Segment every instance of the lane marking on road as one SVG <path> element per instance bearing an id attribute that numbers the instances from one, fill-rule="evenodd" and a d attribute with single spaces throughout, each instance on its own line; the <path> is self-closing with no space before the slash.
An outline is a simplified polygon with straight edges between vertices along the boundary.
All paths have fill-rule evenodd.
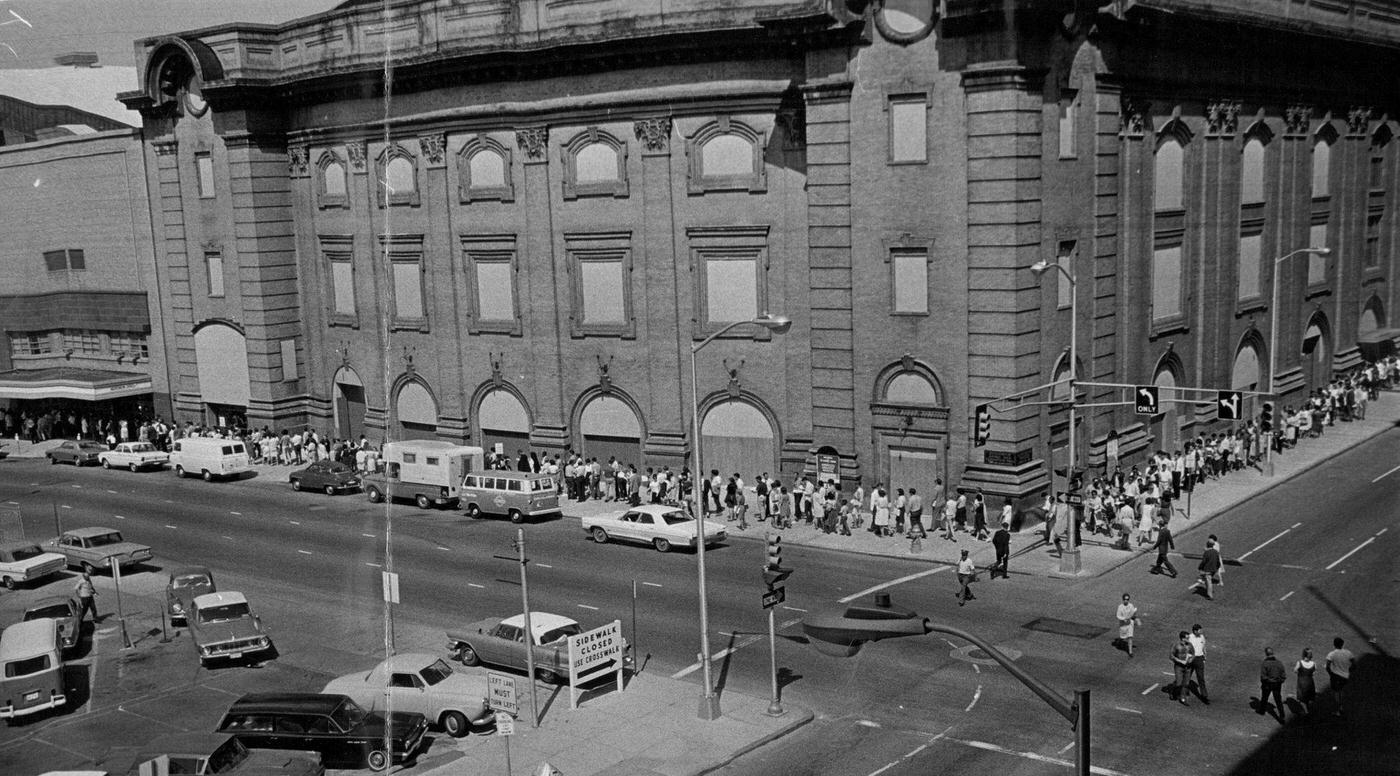
<path id="1" fill-rule="evenodd" d="M 291 520 L 287 521 L 292 525 L 300 525 L 302 524 L 298 521 Z"/>
<path id="2" fill-rule="evenodd" d="M 1285 568 L 1299 570 L 1309 570 L 1309 567 L 1299 565 L 1281 564 L 1280 565 L 1281 568 Z"/>
<path id="3" fill-rule="evenodd" d="M 12 501 L 6 501 L 5 504 L 8 505 L 19 506 L 18 502 Z"/>
<path id="4" fill-rule="evenodd" d="M 664 586 L 658 583 L 648 582 L 641 582 L 645 586 L 660 588 Z"/>
<path id="5" fill-rule="evenodd" d="M 1062 755 L 1067 752 L 1075 746 L 1075 742 L 1071 741 L 1059 750 L 1058 750 L 1057 754 Z"/>
<path id="6" fill-rule="evenodd" d="M 872 728 L 877 728 L 877 729 L 882 727 L 879 723 L 869 720 L 859 720 L 855 723 L 859 725 Z"/>
<path id="7" fill-rule="evenodd" d="M 1400 466 L 1396 466 L 1371 481 L 1372 485 L 1377 482 L 1393 473 L 1400 470 Z"/>
<path id="8" fill-rule="evenodd" d="M 838 600 L 838 603 L 848 603 L 854 600 L 897 585 L 949 570 L 950 566 L 939 566 L 932 569 L 912 574 L 876 585 Z"/>
<path id="9" fill-rule="evenodd" d="M 163 502 L 168 504 L 171 503 L 175 503 L 171 500 L 165 499 L 167 500 L 163 500 Z"/>
<path id="10" fill-rule="evenodd" d="M 711 658 L 712 663 L 755 643 L 766 638 L 767 634 L 753 634 L 741 640 L 731 647 L 712 653 Z M 703 664 L 698 661 L 671 675 L 671 679 L 680 679 L 702 668 Z M 801 622 L 800 618 L 786 621 L 777 626 L 776 630 L 785 630 Z"/>
<path id="11" fill-rule="evenodd" d="M 1291 526 L 1291 528 L 1295 529 L 1301 526 L 1303 522 L 1297 522 Z"/>
<path id="12" fill-rule="evenodd" d="M 480 584 L 474 583 L 468 583 L 468 586 L 471 587 L 480 589 L 484 589 L 485 587 L 486 586 Z"/>
<path id="13" fill-rule="evenodd" d="M 301 554 L 307 555 L 311 555 L 314 554 L 310 551 L 305 550 L 301 549 L 298 549 L 297 552 Z"/>
<path id="14" fill-rule="evenodd" d="M 808 610 L 787 606 L 785 605 L 780 608 L 790 611 L 806 613 Z"/>
<path id="15" fill-rule="evenodd" d="M 230 541 L 234 541 L 234 537 L 225 535 L 221 536 L 223 538 Z"/>
<path id="16" fill-rule="evenodd" d="M 1373 536 L 1362 543 L 1324 568 L 1329 571 L 1343 562 L 1354 554 L 1373 542 L 1377 538 Z"/>
<path id="17" fill-rule="evenodd" d="M 165 527 L 169 529 L 175 529 L 176 527 L 175 525 L 171 524 L 167 524 L 163 527 Z"/>
<path id="18" fill-rule="evenodd" d="M 866 776 L 876 776 L 905 761 L 910 760 L 926 750 L 932 745 L 944 737 L 953 728 L 951 726 L 941 733 L 934 736 L 928 741 L 916 747 L 896 760 L 890 762 Z M 879 724 L 863 720 L 856 723 L 879 728 Z"/>
<path id="19" fill-rule="evenodd" d="M 230 511 L 230 514 L 233 515 L 238 516 L 242 516 L 241 512 L 234 511 Z"/>
<path id="20" fill-rule="evenodd" d="M 1374 536 L 1378 537 L 1383 534 L 1389 529 L 1387 528 L 1383 528 Z"/>
<path id="21" fill-rule="evenodd" d="M 375 538 L 375 534 L 369 533 L 363 533 L 361 534 L 363 537 L 374 538 Z"/>
<path id="22" fill-rule="evenodd" d="M 1114 710 L 1115 710 L 1127 713 L 1136 714 L 1140 715 L 1144 713 L 1139 710 L 1116 706 L 1115 705 Z"/>
<path id="23" fill-rule="evenodd" d="M 1281 602 L 1286 600 L 1293 595 L 1295 591 L 1290 591 L 1279 599 L 1277 599 Z"/>
<path id="24" fill-rule="evenodd" d="M 365 562 L 365 565 L 376 568 L 382 568 L 382 564 L 377 563 L 373 562 Z"/>
<path id="25" fill-rule="evenodd" d="M 1237 558 L 1237 560 L 1243 561 L 1252 554 L 1285 535 L 1293 529 L 1291 529 L 1286 529 Z"/>
<path id="26" fill-rule="evenodd" d="M 547 568 L 552 569 L 553 567 L 552 565 L 546 564 L 538 563 L 537 562 L 536 567 L 543 568 Z"/>
<path id="27" fill-rule="evenodd" d="M 105 491 L 109 493 L 110 494 L 115 494 L 119 493 L 117 491 L 108 489 L 108 490 Z"/>
<path id="28" fill-rule="evenodd" d="M 59 505 L 64 509 L 73 509 L 73 507 L 69 505 L 63 504 L 65 505 Z"/>
<path id="29" fill-rule="evenodd" d="M 980 674 L 980 670 L 981 666 L 976 663 L 972 663 L 975 672 Z"/>
<path id="30" fill-rule="evenodd" d="M 982 685 L 978 684 L 971 701 L 964 710 L 965 712 L 970 712 L 980 698 L 982 690 Z"/>
<path id="31" fill-rule="evenodd" d="M 1076 767 L 1073 762 L 1032 752 L 1022 752 L 986 742 L 945 737 L 943 740 L 971 747 L 1045 763 L 1071 768 Z M 1129 776 L 1125 773 L 1097 766 L 1091 766 L 1091 773 L 1098 774 L 1102 776 Z"/>
<path id="32" fill-rule="evenodd" d="M 444 551 L 451 551 L 451 548 L 444 546 L 438 545 L 437 549 Z"/>
<path id="33" fill-rule="evenodd" d="M 580 608 L 589 610 L 594 611 L 598 611 L 599 607 L 589 605 L 581 604 L 577 604 L 577 607 Z"/>
<path id="34" fill-rule="evenodd" d="M 77 489 L 82 489 L 80 488 L 84 487 L 78 484 L 72 484 L 71 487 Z"/>
<path id="35" fill-rule="evenodd" d="M 126 519 L 126 517 L 122 515 L 118 515 L 114 514 L 113 517 L 116 519 Z"/>
<path id="36" fill-rule="evenodd" d="M 1160 687 L 1160 682 L 1153 684 L 1141 692 L 1140 694 L 1145 696 L 1149 694 L 1153 691 Z"/>

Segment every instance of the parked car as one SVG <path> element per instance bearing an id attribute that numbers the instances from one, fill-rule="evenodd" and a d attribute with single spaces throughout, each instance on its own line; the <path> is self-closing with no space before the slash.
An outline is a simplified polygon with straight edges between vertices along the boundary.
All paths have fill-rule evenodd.
<path id="1" fill-rule="evenodd" d="M 333 496 L 340 492 L 359 489 L 361 483 L 358 473 L 350 466 L 334 460 L 322 459 L 312 463 L 305 468 L 289 474 L 289 481 L 293 490 L 297 491 L 308 490 L 317 490 Z"/>
<path id="2" fill-rule="evenodd" d="M 216 587 L 211 572 L 204 566 L 189 566 L 175 569 L 169 573 L 166 588 L 166 599 L 167 613 L 172 621 L 185 621 L 188 613 L 191 609 L 195 598 L 204 594 L 216 592 Z"/>
<path id="3" fill-rule="evenodd" d="M 217 726 L 217 732 L 233 734 L 249 747 L 318 751 L 327 764 L 349 767 L 366 766 L 376 771 L 384 770 L 392 763 L 410 759 L 421 745 L 427 729 L 426 719 L 421 713 L 396 711 L 389 714 L 367 711 L 346 695 L 299 693 L 261 693 L 245 695 L 232 704 Z M 386 752 L 384 746 L 387 731 L 391 750 Z"/>
<path id="4" fill-rule="evenodd" d="M 64 556 L 69 567 L 78 567 L 89 572 L 110 567 L 109 559 L 114 559 L 123 568 L 148 562 L 154 558 L 150 547 L 139 543 L 125 541 L 119 531 L 103 527 L 85 527 L 67 531 L 60 536 L 46 542 L 45 547 Z"/>
<path id="5" fill-rule="evenodd" d="M 99 455 L 107 450 L 107 446 L 94 441 L 74 440 L 65 440 L 59 445 L 45 452 L 45 456 L 49 459 L 50 464 L 56 464 L 64 462 L 77 466 L 99 464 Z"/>
<path id="6" fill-rule="evenodd" d="M 474 666 L 484 663 L 507 667 L 523 672 L 528 671 L 524 637 L 524 614 L 504 618 L 494 618 L 476 621 L 461 631 L 447 631 L 448 650 L 464 665 Z M 550 684 L 565 684 L 569 675 L 568 637 L 586 632 L 577 621 L 561 615 L 544 612 L 531 612 L 536 676 Z M 624 641 L 624 655 L 628 653 L 628 644 Z M 623 658 L 625 663 L 631 663 L 631 656 Z"/>
<path id="7" fill-rule="evenodd" d="M 674 546 L 695 547 L 698 534 L 698 522 L 685 510 L 672 506 L 648 504 L 617 512 L 585 516 L 581 520 L 583 531 L 599 543 L 605 543 L 612 539 L 649 544 L 660 552 L 667 552 Z M 726 539 L 727 531 L 721 522 L 709 521 L 705 533 L 707 546 Z"/>
<path id="8" fill-rule="evenodd" d="M 109 751 L 97 764 L 111 774 L 124 773 L 128 776 L 141 776 L 141 765 L 164 758 L 168 774 L 190 774 L 198 776 L 323 776 L 325 770 L 319 752 L 248 748 L 238 737 L 224 733 L 185 732 L 162 735 L 139 747 L 120 747 Z"/>
<path id="9" fill-rule="evenodd" d="M 266 652 L 274 647 L 271 640 L 266 634 L 259 618 L 254 615 L 245 596 L 238 592 L 213 592 L 195 597 L 187 615 L 187 623 L 199 654 L 201 665 L 210 661 L 238 659 L 248 655 Z"/>
<path id="10" fill-rule="evenodd" d="M 101 451 L 97 456 L 103 468 L 127 468 L 133 472 L 143 469 L 162 469 L 169 463 L 169 455 L 161 451 L 149 442 L 125 442 L 117 445 L 115 449 Z"/>
<path id="11" fill-rule="evenodd" d="M 512 523 L 520 523 L 526 519 L 560 515 L 561 511 L 554 478 L 550 475 L 500 470 L 470 472 L 463 480 L 459 499 L 469 517 L 478 518 L 488 514 L 508 517 Z"/>
<path id="12" fill-rule="evenodd" d="M 54 552 L 46 552 L 33 542 L 20 540 L 0 543 L 0 580 L 7 589 L 14 589 L 18 584 L 31 582 L 61 571 L 67 565 L 64 556 Z"/>
<path id="13" fill-rule="evenodd" d="M 487 683 L 484 675 L 453 670 L 443 659 L 430 654 L 404 653 L 395 655 L 365 672 L 358 672 L 334 679 L 325 686 L 322 693 L 346 695 L 363 707 L 373 711 L 385 707 L 422 714 L 452 737 L 467 736 L 471 725 L 483 725 L 494 717 L 487 700 Z"/>
<path id="14" fill-rule="evenodd" d="M 47 618 L 57 621 L 62 650 L 71 650 L 77 645 L 80 633 L 79 606 L 74 598 L 66 596 L 47 596 L 39 599 L 25 610 L 22 620 L 27 621 Z"/>
<path id="15" fill-rule="evenodd" d="M 373 503 L 397 500 L 413 500 L 418 508 L 426 510 L 436 506 L 452 506 L 459 502 L 460 488 L 467 471 L 481 468 L 485 451 L 480 447 L 458 445 L 442 440 L 407 440 L 384 443 L 381 458 L 373 471 L 366 473 L 362 480 L 367 499 Z"/>

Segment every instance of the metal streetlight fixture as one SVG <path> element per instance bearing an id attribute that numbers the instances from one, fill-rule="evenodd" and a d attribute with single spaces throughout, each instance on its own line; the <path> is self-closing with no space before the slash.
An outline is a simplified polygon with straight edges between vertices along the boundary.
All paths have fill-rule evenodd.
<path id="1" fill-rule="evenodd" d="M 1279 266 L 1288 259 L 1301 254 L 1328 256 L 1332 250 L 1324 245 L 1297 249 L 1275 259 L 1272 280 L 1271 318 L 1269 356 L 1269 395 L 1275 395 L 1276 356 L 1279 324 Z M 1274 476 L 1273 443 L 1272 437 L 1266 441 L 1266 455 L 1265 476 Z M 1271 429 L 1271 434 L 1276 432 Z"/>
<path id="2" fill-rule="evenodd" d="M 715 339 L 735 328 L 744 325 L 755 325 L 777 334 L 785 334 L 791 327 L 791 320 L 784 316 L 775 316 L 765 313 L 753 319 L 729 323 L 691 346 L 690 361 L 693 460 L 694 476 L 692 480 L 693 498 L 697 523 L 697 559 L 701 648 L 700 659 L 702 668 L 703 684 L 699 707 L 699 718 L 712 721 L 719 718 L 721 714 L 718 695 L 714 692 L 711 671 L 711 655 L 709 638 L 707 592 L 705 565 L 705 536 L 706 510 L 702 495 L 703 470 L 700 460 L 700 445 L 699 403 L 697 383 L 697 353 Z"/>
<path id="3" fill-rule="evenodd" d="M 1039 279 L 1047 270 L 1056 269 L 1070 284 L 1070 306 L 1071 322 L 1069 364 L 1069 412 L 1067 482 L 1072 478 L 1076 467 L 1076 450 L 1077 420 L 1076 416 L 1077 346 L 1077 285 L 1075 275 L 1058 263 L 1052 264 L 1042 258 L 1029 268 Z M 1079 527 L 1077 516 L 1071 516 L 1066 531 L 1068 537 L 1067 546 L 1062 549 L 1060 571 L 1067 574 L 1078 574 L 1082 570 Z"/>
<path id="4" fill-rule="evenodd" d="M 950 635 L 967 641 L 979 648 L 1050 706 L 1055 712 L 1069 721 L 1075 733 L 1075 772 L 1077 776 L 1090 776 L 1090 690 L 1077 689 L 1071 701 L 1022 668 L 988 642 L 966 631 L 921 617 L 912 610 L 892 605 L 889 594 L 884 592 L 875 594 L 873 605 L 852 604 L 843 611 L 818 613 L 802 619 L 802 628 L 812 644 L 821 652 L 840 657 L 854 656 L 865 643 L 890 638 L 938 633 Z"/>

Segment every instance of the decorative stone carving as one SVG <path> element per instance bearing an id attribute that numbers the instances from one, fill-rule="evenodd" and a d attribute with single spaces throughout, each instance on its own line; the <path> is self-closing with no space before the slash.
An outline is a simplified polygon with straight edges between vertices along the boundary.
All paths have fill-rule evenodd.
<path id="1" fill-rule="evenodd" d="M 157 155 L 160 156 L 175 155 L 178 151 L 178 142 L 172 138 L 171 139 L 154 141 L 152 144 Z"/>
<path id="2" fill-rule="evenodd" d="M 1348 112 L 1348 133 L 1354 135 L 1363 135 L 1368 132 L 1372 109 L 1368 106 L 1355 106 Z"/>
<path id="3" fill-rule="evenodd" d="M 1121 117 L 1123 131 L 1128 134 L 1141 135 L 1145 133 L 1150 124 L 1150 113 L 1151 103 L 1143 100 L 1128 97 L 1124 97 L 1121 102 Z"/>
<path id="4" fill-rule="evenodd" d="M 357 173 L 366 173 L 367 146 L 365 142 L 349 142 L 346 147 L 347 155 L 352 170 Z"/>
<path id="5" fill-rule="evenodd" d="M 488 354 L 492 366 L 491 383 L 496 388 L 500 388 L 504 383 L 504 379 L 502 371 L 502 364 L 505 353 L 493 353 Z"/>
<path id="6" fill-rule="evenodd" d="M 742 388 L 740 378 L 740 371 L 744 366 L 746 359 L 740 359 L 732 367 L 729 359 L 725 358 L 722 363 L 725 369 L 729 374 L 729 379 L 727 385 L 727 393 L 731 399 L 736 399 L 742 394 Z"/>
<path id="7" fill-rule="evenodd" d="M 406 346 L 403 347 L 403 359 L 405 364 L 404 369 L 407 374 L 412 375 L 416 373 L 416 368 L 414 362 L 414 358 L 416 354 L 416 347 Z"/>
<path id="8" fill-rule="evenodd" d="M 1310 126 L 1312 111 L 1311 107 L 1302 105 L 1291 105 L 1286 108 L 1284 113 L 1285 125 L 1285 133 L 1295 135 L 1307 133 Z"/>
<path id="9" fill-rule="evenodd" d="M 1217 100 L 1209 103 L 1207 107 L 1208 133 L 1222 135 L 1234 135 L 1238 130 L 1238 115 L 1241 107 L 1239 101 L 1227 100 Z"/>
<path id="10" fill-rule="evenodd" d="M 304 177 L 307 175 L 309 166 L 309 152 L 307 147 L 303 146 L 292 146 L 288 148 L 289 170 L 289 174 L 294 177 Z"/>
<path id="11" fill-rule="evenodd" d="M 430 166 L 443 166 L 445 157 L 445 135 L 441 134 L 426 135 L 418 138 L 423 157 Z"/>
<path id="12" fill-rule="evenodd" d="M 601 355 L 594 355 L 597 361 L 598 371 L 598 382 L 600 391 L 605 394 L 611 393 L 613 388 L 609 372 L 610 366 L 613 358 L 610 354 L 605 362 Z"/>
<path id="13" fill-rule="evenodd" d="M 775 118 L 778 125 L 782 130 L 785 150 L 799 150 L 805 147 L 805 112 L 798 110 L 784 110 L 778 112 Z"/>
<path id="14" fill-rule="evenodd" d="M 517 146 L 523 151 L 528 160 L 545 160 L 548 141 L 548 127 L 532 127 L 515 131 Z"/>
<path id="15" fill-rule="evenodd" d="M 634 132 L 637 139 L 642 142 L 644 150 L 650 152 L 664 152 L 668 150 L 672 121 L 671 117 L 653 117 L 638 120 L 634 124 Z"/>

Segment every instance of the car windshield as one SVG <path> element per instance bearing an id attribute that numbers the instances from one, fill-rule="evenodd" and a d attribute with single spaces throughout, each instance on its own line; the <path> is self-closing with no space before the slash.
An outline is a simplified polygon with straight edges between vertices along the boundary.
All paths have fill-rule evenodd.
<path id="1" fill-rule="evenodd" d="M 149 443 L 134 443 L 128 446 L 128 450 L 131 452 L 143 453 L 155 451 L 155 447 Z"/>
<path id="2" fill-rule="evenodd" d="M 691 516 L 681 511 L 670 511 L 662 514 L 661 518 L 666 525 L 674 525 L 686 523 L 692 521 Z"/>
<path id="3" fill-rule="evenodd" d="M 436 685 L 447 679 L 452 673 L 451 667 L 442 659 L 440 658 L 420 671 L 421 675 L 424 681 L 430 686 Z"/>
<path id="4" fill-rule="evenodd" d="M 219 774 L 233 769 L 249 757 L 250 752 L 238 738 L 230 738 L 226 743 L 222 745 L 210 756 L 208 766 L 205 772 L 211 774 Z"/>
<path id="5" fill-rule="evenodd" d="M 115 531 L 109 533 L 96 535 L 88 538 L 86 543 L 90 547 L 97 547 L 118 544 L 122 543 L 122 537 L 120 533 Z"/>
<path id="6" fill-rule="evenodd" d="M 244 618 L 250 615 L 249 606 L 245 603 L 232 603 L 224 605 L 206 608 L 199 611 L 199 622 L 204 623 L 211 623 L 224 622 Z"/>
<path id="7" fill-rule="evenodd" d="M 348 731 L 358 726 L 366 715 L 365 711 L 352 700 L 347 698 L 331 715 L 335 723 L 344 731 Z"/>
<path id="8" fill-rule="evenodd" d="M 30 545 L 19 547 L 9 551 L 8 554 L 13 561 L 21 561 L 30 559 L 41 555 L 42 551 L 35 545 Z"/>
<path id="9" fill-rule="evenodd" d="M 213 585 L 208 576 L 201 574 L 176 576 L 172 581 L 172 587 L 176 589 L 182 589 L 201 586 L 205 587 Z"/>
<path id="10" fill-rule="evenodd" d="M 567 637 L 577 635 L 583 632 L 581 626 L 575 623 L 562 626 L 546 631 L 540 639 L 540 644 L 549 644 L 563 640 Z"/>
<path id="11" fill-rule="evenodd" d="M 102 451 L 107 449 L 106 446 L 93 442 L 82 442 L 79 446 L 81 449 L 91 451 Z"/>
<path id="12" fill-rule="evenodd" d="M 23 620 L 28 621 L 46 618 L 61 619 L 69 617 L 71 613 L 68 607 L 64 604 L 55 604 L 32 609 L 26 612 Z"/>

